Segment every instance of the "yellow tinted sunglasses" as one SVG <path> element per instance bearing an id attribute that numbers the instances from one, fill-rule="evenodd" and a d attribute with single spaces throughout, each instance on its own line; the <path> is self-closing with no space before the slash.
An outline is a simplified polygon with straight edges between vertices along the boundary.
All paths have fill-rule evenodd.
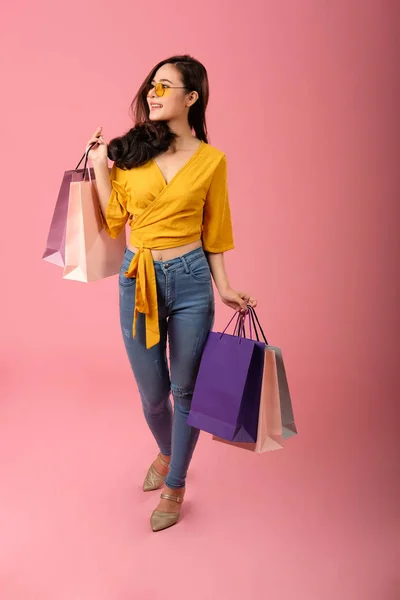
<path id="1" fill-rule="evenodd" d="M 161 83 L 151 84 L 150 82 L 148 85 L 147 97 L 148 96 L 154 87 L 155 91 L 155 92 L 158 97 L 162 97 L 164 94 L 166 89 L 186 89 L 186 87 L 184 86 L 172 86 Z"/>

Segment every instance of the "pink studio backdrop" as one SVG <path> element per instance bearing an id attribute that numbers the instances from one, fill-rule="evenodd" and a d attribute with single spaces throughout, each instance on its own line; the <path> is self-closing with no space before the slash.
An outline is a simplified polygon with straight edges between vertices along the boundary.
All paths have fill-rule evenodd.
<path id="1" fill-rule="evenodd" d="M 400 597 L 398 479 L 395 475 L 399 388 L 395 311 L 398 304 L 398 138 L 396 131 L 399 98 L 396 83 L 395 3 L 365 0 L 331 2 L 315 0 L 186 3 L 153 1 L 147 4 L 92 2 L 15 1 L 1 6 L 2 130 L 1 326 L 0 347 L 0 600 L 108 600 L 189 598 L 193 600 L 266 598 L 321 600 L 386 600 Z M 227 152 L 236 249 L 225 256 L 232 287 L 246 289 L 259 299 L 259 315 L 271 343 L 283 349 L 299 432 L 282 451 L 257 456 L 213 442 L 208 434 L 202 434 L 190 471 L 184 517 L 178 527 L 154 536 L 147 522 L 159 496 L 141 493 L 141 480 L 156 451 L 142 415 L 119 329 L 117 277 L 88 285 L 61 279 L 60 269 L 41 260 L 52 212 L 64 170 L 74 168 L 92 131 L 102 124 L 107 140 L 129 129 L 128 104 L 151 66 L 171 54 L 187 52 L 203 61 L 209 72 L 211 92 L 208 120 L 210 143 Z M 230 310 L 217 301 L 217 329 L 230 318 Z"/>

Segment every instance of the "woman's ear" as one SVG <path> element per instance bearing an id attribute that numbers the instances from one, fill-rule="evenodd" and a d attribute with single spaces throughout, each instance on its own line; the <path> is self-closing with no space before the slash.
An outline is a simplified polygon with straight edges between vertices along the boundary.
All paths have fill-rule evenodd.
<path id="1" fill-rule="evenodd" d="M 189 98 L 186 104 L 187 107 L 189 107 L 193 105 L 197 100 L 199 98 L 199 94 L 195 91 L 193 91 L 189 94 Z"/>

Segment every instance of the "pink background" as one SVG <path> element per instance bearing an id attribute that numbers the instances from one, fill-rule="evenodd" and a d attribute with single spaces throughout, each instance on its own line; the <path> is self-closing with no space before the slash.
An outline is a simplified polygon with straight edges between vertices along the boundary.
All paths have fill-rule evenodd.
<path id="1" fill-rule="evenodd" d="M 1 213 L 0 460 L 0 600 L 167 600 L 171 599 L 390 600 L 400 597 L 399 555 L 398 432 L 399 385 L 396 310 L 399 302 L 398 157 L 397 115 L 399 106 L 395 2 L 305 0 L 189 3 L 180 1 L 139 3 L 15 1 L 1 7 L 1 145 L 3 172 Z M 182 51 L 192 54 L 206 64 L 212 88 L 208 117 L 210 143 L 227 152 L 236 250 L 225 255 L 232 286 L 245 289 L 259 299 L 259 315 L 271 342 L 283 349 L 299 432 L 283 450 L 258 456 L 213 442 L 208 434 L 202 434 L 191 468 L 183 516 L 178 526 L 155 536 L 147 522 L 159 494 L 142 494 L 140 485 L 156 450 L 144 421 L 119 330 L 117 277 L 88 285 L 62 280 L 59 268 L 40 260 L 63 171 L 75 167 L 92 132 L 101 124 L 107 140 L 129 129 L 128 106 L 140 83 L 155 62 Z M 226 324 L 230 311 L 218 301 L 216 329 Z"/>

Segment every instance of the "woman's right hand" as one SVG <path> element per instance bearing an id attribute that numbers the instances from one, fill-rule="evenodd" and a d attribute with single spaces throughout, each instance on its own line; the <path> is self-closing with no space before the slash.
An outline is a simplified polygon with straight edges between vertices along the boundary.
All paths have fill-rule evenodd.
<path id="1" fill-rule="evenodd" d="M 102 136 L 102 127 L 98 127 L 86 145 L 86 150 L 93 143 L 97 144 L 89 150 L 88 156 L 92 163 L 97 162 L 107 162 L 108 150 L 108 145 Z"/>

